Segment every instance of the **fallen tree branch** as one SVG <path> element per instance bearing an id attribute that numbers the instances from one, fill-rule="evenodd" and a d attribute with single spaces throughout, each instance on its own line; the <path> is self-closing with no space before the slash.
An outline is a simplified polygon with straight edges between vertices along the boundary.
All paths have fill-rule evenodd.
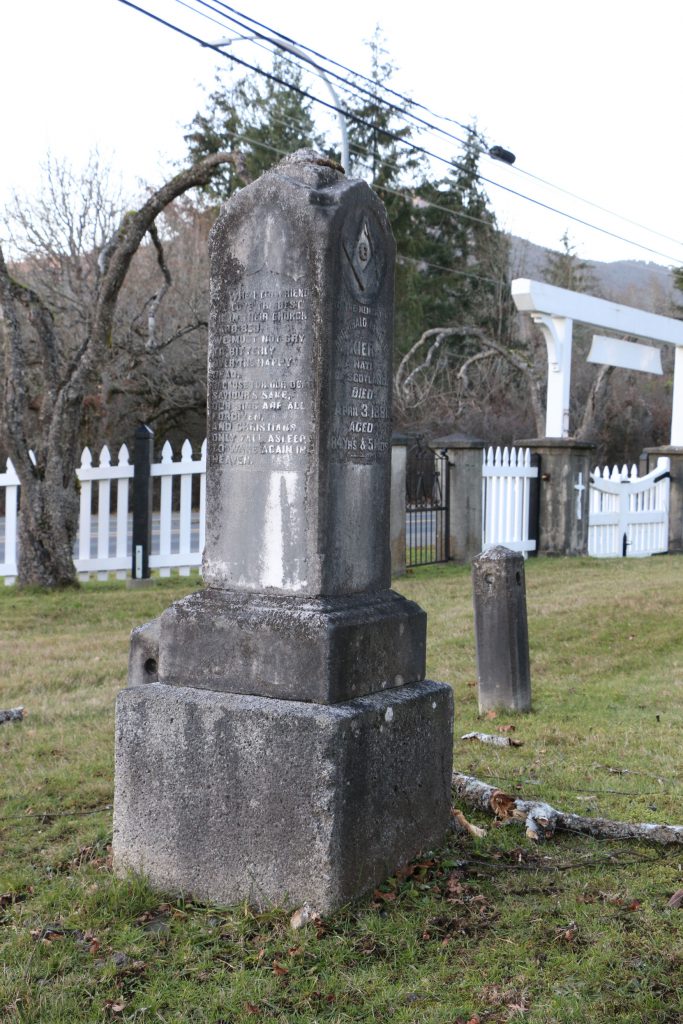
<path id="1" fill-rule="evenodd" d="M 0 710 L 0 724 L 10 721 L 18 721 L 23 720 L 24 714 L 24 706 L 20 707 L 3 710 Z"/>
<path id="2" fill-rule="evenodd" d="M 667 844 L 683 844 L 683 825 L 662 825 L 650 823 L 633 824 L 601 818 L 592 818 L 560 811 L 545 802 L 524 800 L 512 796 L 473 777 L 453 772 L 452 781 L 456 796 L 470 807 L 494 814 L 499 821 L 525 823 L 527 837 L 535 841 L 544 838 L 551 838 L 556 831 L 569 831 L 599 838 L 620 840 L 631 839 Z"/>
<path id="3" fill-rule="evenodd" d="M 463 813 L 459 810 L 454 808 L 451 812 L 453 828 L 457 831 L 472 835 L 473 837 L 482 838 L 487 835 L 487 830 L 475 825 L 468 821 Z"/>
<path id="4" fill-rule="evenodd" d="M 470 732 L 462 736 L 460 740 L 467 741 L 475 740 L 486 744 L 503 747 L 519 747 L 523 745 L 523 741 L 514 739 L 508 736 L 488 734 L 479 732 Z"/>

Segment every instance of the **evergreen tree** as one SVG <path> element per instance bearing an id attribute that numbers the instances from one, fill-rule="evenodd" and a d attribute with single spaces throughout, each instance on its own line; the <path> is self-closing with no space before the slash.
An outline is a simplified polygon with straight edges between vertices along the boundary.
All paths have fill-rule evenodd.
<path id="1" fill-rule="evenodd" d="M 417 190 L 420 208 L 419 249 L 422 262 L 420 291 L 423 304 L 423 322 L 433 326 L 474 325 L 501 339 L 501 296 L 508 293 L 508 239 L 498 228 L 486 194 L 479 184 L 479 160 L 481 149 L 477 133 L 473 128 L 469 133 L 464 153 L 452 166 L 448 174 L 438 182 L 425 180 Z"/>
<path id="2" fill-rule="evenodd" d="M 547 283 L 573 291 L 582 292 L 598 293 L 598 285 L 589 263 L 579 257 L 566 229 L 561 238 L 562 249 L 557 252 L 550 251 L 547 256 L 543 273 L 543 278 Z"/>
<path id="3" fill-rule="evenodd" d="M 683 267 L 672 268 L 673 283 L 675 291 L 672 304 L 673 308 L 672 315 L 679 318 L 683 316 Z"/>
<path id="4" fill-rule="evenodd" d="M 217 198 L 226 198 L 235 189 L 254 179 L 289 153 L 304 147 L 322 148 L 323 140 L 315 128 L 311 102 L 295 90 L 301 89 L 302 73 L 286 57 L 275 55 L 272 68 L 273 79 L 251 74 L 244 76 L 229 88 L 219 87 L 210 95 L 207 111 L 195 116 L 185 137 L 192 161 L 216 152 L 238 152 L 240 156 L 207 186 L 207 193 Z"/>

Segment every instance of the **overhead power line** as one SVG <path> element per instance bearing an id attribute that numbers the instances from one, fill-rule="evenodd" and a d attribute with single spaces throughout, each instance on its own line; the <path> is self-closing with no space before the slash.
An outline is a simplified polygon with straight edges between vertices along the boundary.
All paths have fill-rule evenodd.
<path id="1" fill-rule="evenodd" d="M 414 258 L 397 251 L 397 259 L 425 268 L 429 268 L 455 276 L 468 278 L 498 285 L 506 284 L 503 278 L 496 278 L 471 271 L 458 270 L 454 268 L 436 264 L 420 258 Z M 288 156 L 287 152 L 263 141 L 254 139 L 245 134 L 226 130 L 225 134 L 231 138 L 265 150 L 281 157 Z M 486 226 L 491 227 L 490 223 L 478 218 L 452 210 L 444 206 L 424 200 L 424 206 L 433 208 L 444 212 L 455 218 L 463 217 L 469 220 L 473 220 Z M 376 186 L 379 190 L 396 196 L 413 205 L 414 196 L 386 186 Z"/>
<path id="2" fill-rule="evenodd" d="M 414 152 L 450 166 L 463 167 L 457 161 L 433 152 L 406 139 L 400 135 L 367 120 L 290 82 L 277 75 L 234 55 L 225 53 L 219 46 L 201 38 L 190 32 L 129 0 L 118 0 L 123 4 L 133 9 L 203 47 L 212 50 L 223 58 L 246 68 L 338 114 L 343 114 L 347 119 L 379 133 Z M 577 216 L 567 212 L 480 174 L 477 180 L 500 189 L 505 192 L 580 225 L 664 259 L 673 264 L 681 263 L 680 257 L 674 257 Z M 278 44 L 271 39 L 273 46 Z M 206 0 L 197 0 L 202 4 Z"/>
<path id="3" fill-rule="evenodd" d="M 275 46 L 278 38 L 309 53 L 327 64 L 338 68 L 358 79 L 369 83 L 374 90 L 362 90 L 375 99 L 378 84 L 366 76 L 333 59 L 236 9 L 222 0 L 214 0 L 214 5 L 204 0 L 194 1 L 218 14 L 217 6 L 238 16 L 224 15 L 227 20 Z M 649 227 L 583 197 L 574 192 L 515 165 L 515 171 L 573 198 L 582 203 L 673 243 L 682 246 L 683 241 Z M 483 155 L 491 156 L 498 147 L 489 148 L 487 140 L 471 126 L 466 125 L 456 119 L 438 114 L 426 106 L 383 84 L 381 88 L 385 92 L 398 98 L 410 108 L 416 108 L 424 111 L 434 118 L 458 125 L 470 135 L 474 135 L 484 147 Z M 386 102 L 388 107 L 433 131 L 443 135 L 466 146 L 466 141 L 422 118 L 416 116 L 413 110 Z M 342 85 L 348 84 L 347 80 L 326 68 L 317 68 L 338 79 Z M 245 21 L 249 22 L 270 35 L 263 34 L 246 25 Z M 183 0 L 176 0 L 184 6 L 196 10 Z M 585 222 L 587 226 L 599 229 L 597 225 Z M 289 61 L 300 68 L 296 61 Z"/>
<path id="4" fill-rule="evenodd" d="M 249 22 L 271 35 L 256 34 L 272 43 L 277 42 L 272 37 L 274 36 L 309 53 L 314 57 L 352 76 L 357 80 L 367 82 L 373 87 L 373 91 L 366 90 L 371 96 L 375 97 L 378 84 L 368 77 L 300 42 L 270 27 L 220 0 L 213 0 L 218 6 Z M 424 105 L 408 97 L 387 85 L 382 85 L 383 92 L 394 96 L 404 104 L 424 111 L 432 116 L 456 125 L 468 133 L 472 132 L 472 128 L 453 118 L 436 114 Z M 344 77 L 331 71 L 327 66 L 324 70 L 326 74 L 331 74 L 341 82 L 348 82 Z M 392 104 L 387 104 L 399 112 L 415 118 L 413 113 Z M 237 18 L 224 15 L 230 20 L 249 30 L 248 26 L 238 22 Z M 423 123 L 434 130 L 443 131 L 430 123 L 418 118 Z M 196 0 L 203 6 L 210 7 L 206 0 Z M 450 134 L 449 138 L 457 138 Z M 462 139 L 456 140 L 463 143 Z"/>

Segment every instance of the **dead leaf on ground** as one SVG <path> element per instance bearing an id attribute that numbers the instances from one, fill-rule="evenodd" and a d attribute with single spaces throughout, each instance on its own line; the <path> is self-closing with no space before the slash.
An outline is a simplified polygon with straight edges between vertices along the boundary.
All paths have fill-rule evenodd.
<path id="1" fill-rule="evenodd" d="M 503 791 L 496 789 L 491 796 L 490 801 L 490 805 L 491 809 L 498 819 L 504 820 L 513 817 L 516 804 L 516 799 Z"/>
<path id="2" fill-rule="evenodd" d="M 528 997 L 525 991 L 512 988 L 507 989 L 495 984 L 489 984 L 484 987 L 479 994 L 479 998 L 487 1004 L 494 1007 L 504 1007 L 512 1014 L 518 1014 L 525 1013 L 529 1008 L 529 1002 Z"/>
<path id="3" fill-rule="evenodd" d="M 673 894 L 669 900 L 666 905 L 669 908 L 683 908 L 683 889 L 679 889 Z"/>
<path id="4" fill-rule="evenodd" d="M 67 932 L 59 926 L 48 925 L 42 928 L 32 929 L 30 932 L 31 937 L 37 940 L 47 943 L 63 940 L 67 937 Z"/>
<path id="5" fill-rule="evenodd" d="M 290 922 L 290 926 L 293 930 L 297 930 L 310 923 L 317 925 L 321 922 L 321 917 L 307 902 L 291 915 Z"/>
<path id="6" fill-rule="evenodd" d="M 104 1009 L 112 1015 L 117 1015 L 123 1013 L 126 1005 L 124 1001 L 120 1000 L 106 1000 L 104 1004 Z"/>
<path id="7" fill-rule="evenodd" d="M 516 731 L 516 726 L 512 724 L 504 724 L 497 727 L 497 731 L 501 733 L 507 733 Z"/>
<path id="8" fill-rule="evenodd" d="M 556 931 L 556 938 L 560 941 L 564 941 L 569 943 L 573 943 L 578 933 L 578 925 L 573 921 L 566 926 L 559 927 Z"/>
<path id="9" fill-rule="evenodd" d="M 460 880 L 458 872 L 455 871 L 450 873 L 446 885 L 446 889 L 450 896 L 460 895 L 466 890 Z"/>
<path id="10" fill-rule="evenodd" d="M 488 720 L 493 720 L 493 719 L 497 718 L 497 712 L 494 710 L 490 710 L 488 711 L 487 711 L 484 717 Z"/>
<path id="11" fill-rule="evenodd" d="M 279 976 L 285 975 L 289 973 L 288 969 L 279 964 L 277 960 L 274 960 L 272 966 L 273 973 Z"/>

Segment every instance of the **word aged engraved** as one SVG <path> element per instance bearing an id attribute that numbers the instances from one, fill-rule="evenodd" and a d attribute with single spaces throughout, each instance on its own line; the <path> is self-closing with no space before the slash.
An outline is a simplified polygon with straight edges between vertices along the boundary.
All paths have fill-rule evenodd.
<path id="1" fill-rule="evenodd" d="M 339 457 L 358 462 L 374 462 L 388 450 L 390 441 L 389 375 L 386 367 L 387 357 L 384 314 L 371 304 L 355 302 L 347 294 L 341 298 L 338 307 L 340 327 L 337 337 L 335 377 L 335 403 L 329 449 Z"/>
<path id="2" fill-rule="evenodd" d="M 309 317 L 309 288 L 239 289 L 226 295 L 225 307 L 212 319 L 213 338 L 208 369 L 209 403 L 209 457 L 212 464 L 260 469 L 291 468 L 312 449 L 312 412 L 310 394 L 312 387 L 310 357 L 306 352 L 305 326 Z"/>

